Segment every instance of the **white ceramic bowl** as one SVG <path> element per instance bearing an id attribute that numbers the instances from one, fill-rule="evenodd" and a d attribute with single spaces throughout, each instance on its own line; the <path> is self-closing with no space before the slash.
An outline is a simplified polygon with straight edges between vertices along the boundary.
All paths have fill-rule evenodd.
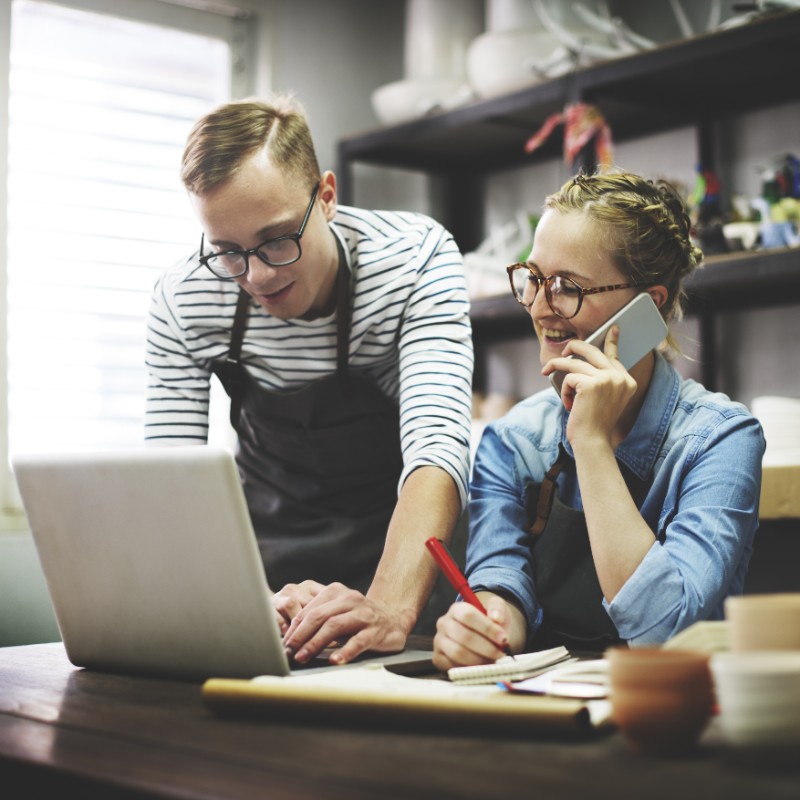
<path id="1" fill-rule="evenodd" d="M 711 664 L 716 678 L 730 685 L 751 688 L 768 688 L 778 682 L 784 683 L 784 688 L 796 685 L 800 686 L 800 651 L 785 650 L 765 651 L 733 652 L 712 654 Z"/>
<path id="2" fill-rule="evenodd" d="M 725 736 L 732 744 L 762 747 L 800 744 L 800 652 L 783 651 L 736 652 L 713 654 L 710 663 L 720 713 L 719 722 Z"/>
<path id="3" fill-rule="evenodd" d="M 760 222 L 754 222 L 742 221 L 738 222 L 728 223 L 723 225 L 723 234 L 725 238 L 732 250 L 750 250 L 754 248 L 760 229 Z"/>
<path id="4" fill-rule="evenodd" d="M 796 677 L 792 682 L 786 681 L 777 682 L 772 686 L 763 686 L 764 682 L 771 679 L 762 677 L 754 678 L 747 680 L 734 680 L 719 678 L 718 683 L 725 682 L 730 689 L 726 694 L 726 704 L 731 708 L 754 711 L 758 711 L 766 705 L 782 704 L 795 707 L 800 706 L 800 688 Z"/>
<path id="5" fill-rule="evenodd" d="M 763 720 L 734 718 L 723 714 L 720 718 L 720 726 L 727 741 L 732 744 L 753 748 L 794 747 L 800 745 L 800 725 L 797 718 L 767 718 Z"/>
<path id="6" fill-rule="evenodd" d="M 456 106 L 470 99 L 471 93 L 468 85 L 460 79 L 442 78 L 426 80 L 403 80 L 384 85 L 373 92 L 371 98 L 373 109 L 381 122 L 388 125 L 395 124 L 424 116 L 438 110 L 445 110 Z"/>

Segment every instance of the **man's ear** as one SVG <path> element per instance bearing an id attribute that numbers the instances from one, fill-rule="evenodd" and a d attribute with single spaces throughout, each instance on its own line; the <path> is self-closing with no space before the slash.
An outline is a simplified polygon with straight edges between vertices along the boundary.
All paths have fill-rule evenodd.
<path id="1" fill-rule="evenodd" d="M 646 290 L 653 300 L 656 306 L 660 308 L 665 304 L 668 298 L 668 291 L 666 287 L 662 285 L 655 285 L 647 288 Z"/>
<path id="2" fill-rule="evenodd" d="M 337 192 L 336 179 L 335 174 L 329 170 L 324 172 L 321 178 L 317 197 L 327 221 L 329 222 L 335 217 L 337 209 Z"/>

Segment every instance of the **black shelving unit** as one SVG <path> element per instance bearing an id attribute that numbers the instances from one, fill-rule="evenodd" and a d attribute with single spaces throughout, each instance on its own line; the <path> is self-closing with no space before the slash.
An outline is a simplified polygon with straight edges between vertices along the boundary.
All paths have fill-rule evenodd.
<path id="1" fill-rule="evenodd" d="M 800 11 L 783 11 L 766 15 L 748 24 L 679 41 L 603 63 L 510 94 L 468 104 L 451 111 L 348 137 L 339 142 L 339 181 L 341 202 L 353 203 L 352 165 L 358 162 L 423 171 L 438 179 L 443 205 L 440 221 L 452 232 L 463 252 L 471 251 L 484 239 L 484 181 L 487 176 L 542 160 L 562 157 L 559 136 L 531 155 L 524 153 L 524 143 L 548 117 L 569 102 L 584 101 L 596 105 L 610 125 L 616 142 L 689 125 L 696 126 L 700 163 L 717 170 L 714 128 L 726 116 L 800 99 L 800 84 L 791 73 L 800 39 Z M 783 250 L 710 257 L 706 268 L 695 275 L 690 285 L 690 310 L 701 317 L 703 381 L 712 389 L 715 383 L 714 316 L 718 311 L 800 301 L 800 251 Z M 530 332 L 530 324 L 510 297 L 476 301 L 473 311 L 476 345 Z"/>

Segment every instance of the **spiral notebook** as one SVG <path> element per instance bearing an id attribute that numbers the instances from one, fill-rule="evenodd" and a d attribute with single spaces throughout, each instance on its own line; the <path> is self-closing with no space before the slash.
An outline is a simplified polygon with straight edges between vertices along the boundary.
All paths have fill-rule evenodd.
<path id="1" fill-rule="evenodd" d="M 456 667 L 450 668 L 447 673 L 449 681 L 463 685 L 470 684 L 489 684 L 501 681 L 517 681 L 532 677 L 549 668 L 570 658 L 570 653 L 565 647 L 561 646 L 550 649 L 534 652 L 502 657 L 492 664 Z"/>

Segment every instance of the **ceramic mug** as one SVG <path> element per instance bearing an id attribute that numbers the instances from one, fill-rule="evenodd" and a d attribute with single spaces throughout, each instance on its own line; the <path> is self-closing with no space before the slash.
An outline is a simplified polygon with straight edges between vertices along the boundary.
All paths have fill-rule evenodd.
<path id="1" fill-rule="evenodd" d="M 800 593 L 776 593 L 772 594 L 758 594 L 728 597 L 725 601 L 725 615 L 728 622 L 730 650 L 734 652 L 741 652 L 765 650 L 800 650 Z"/>
<path id="2" fill-rule="evenodd" d="M 609 663 L 610 693 L 613 719 L 626 740 L 635 750 L 653 754 L 672 754 L 685 752 L 693 748 L 712 715 L 715 703 L 715 696 L 709 664 L 710 654 L 691 651 L 614 647 L 605 652 Z"/>

